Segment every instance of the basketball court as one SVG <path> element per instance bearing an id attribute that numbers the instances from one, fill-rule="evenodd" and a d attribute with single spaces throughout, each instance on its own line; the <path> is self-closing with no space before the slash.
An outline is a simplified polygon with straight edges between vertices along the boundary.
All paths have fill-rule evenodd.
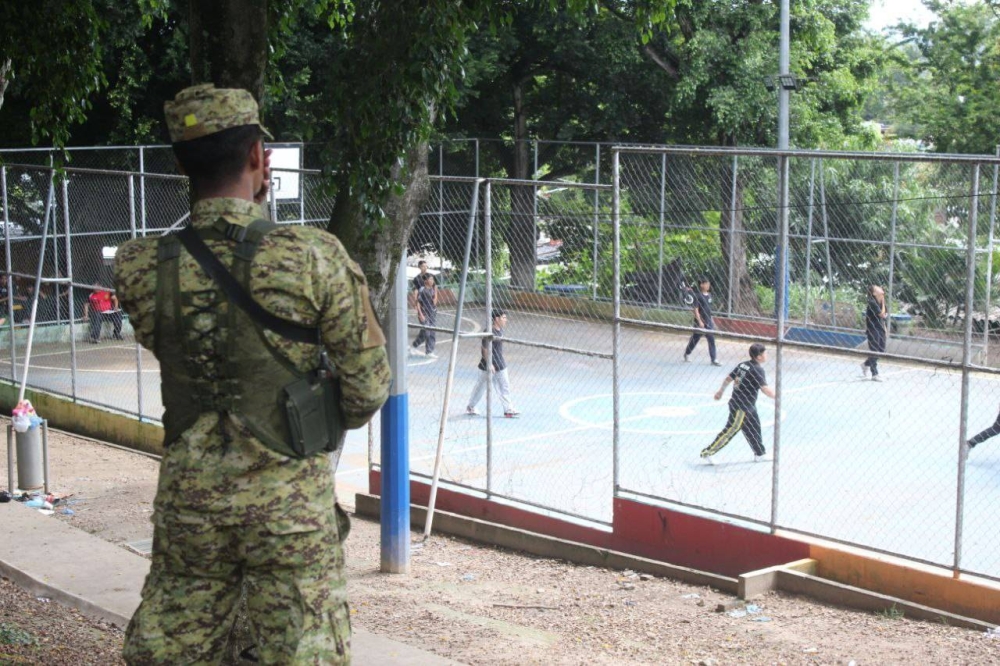
<path id="1" fill-rule="evenodd" d="M 882 360 L 883 383 L 862 379 L 859 357 L 789 348 L 784 349 L 776 517 L 778 527 L 895 553 L 950 567 L 955 546 L 961 382 L 960 372 Z M 461 338 L 447 415 L 442 480 L 474 492 L 525 503 L 570 519 L 599 524 L 611 521 L 615 481 L 613 434 L 612 327 L 607 323 L 510 310 L 504 347 L 518 419 L 506 419 L 495 395 L 492 417 L 465 415 L 466 404 L 479 374 L 480 338 Z M 719 402 L 712 399 L 726 374 L 747 355 L 748 342 L 718 339 L 721 368 L 709 365 L 705 340 L 684 364 L 685 334 L 623 326 L 620 347 L 618 482 L 620 495 L 766 528 L 771 519 L 775 468 L 771 462 L 758 463 L 741 433 L 707 465 L 699 455 L 726 423 L 728 394 Z M 158 365 L 152 355 L 127 340 L 76 344 L 76 395 L 79 400 L 137 415 L 141 388 L 143 417 L 157 421 L 162 414 Z M 1000 540 L 991 521 L 1000 500 L 1000 441 L 989 441 L 970 453 L 966 468 L 961 546 L 963 569 L 1000 578 Z M 438 333 L 437 360 L 414 354 L 408 358 L 411 469 L 425 478 L 432 473 L 452 343 L 451 334 Z M 63 395 L 73 395 L 68 344 L 47 343 L 34 346 L 29 385 Z M 993 376 L 972 374 L 970 381 L 969 436 L 992 424 L 1000 401 L 1000 381 Z M 344 485 L 364 489 L 368 458 L 367 429 L 350 432 L 338 475 Z M 773 453 L 776 403 L 761 394 L 757 402 L 768 452 Z M 482 307 L 466 308 L 462 329 L 467 333 L 482 331 L 486 321 Z M 765 371 L 772 387 L 776 382 L 774 346 L 769 344 Z M 438 326 L 453 327 L 454 312 L 440 311 Z M 11 377 L 10 353 L 3 353 L 0 375 Z M 378 418 L 374 420 L 374 460 L 379 460 Z"/>

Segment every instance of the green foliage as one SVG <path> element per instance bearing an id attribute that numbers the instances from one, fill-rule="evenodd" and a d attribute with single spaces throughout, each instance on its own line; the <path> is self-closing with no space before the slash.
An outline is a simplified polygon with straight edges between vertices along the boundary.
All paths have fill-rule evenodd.
<path id="1" fill-rule="evenodd" d="M 897 606 L 894 602 L 891 607 L 885 609 L 877 612 L 876 614 L 885 619 L 892 620 L 900 620 L 904 618 L 904 612 L 896 607 Z"/>
<path id="2" fill-rule="evenodd" d="M 778 73 L 778 23 L 779 3 L 737 2 L 691 2 L 678 7 L 676 14 L 678 29 L 657 34 L 651 43 L 659 50 L 677 82 L 669 113 L 668 130 L 673 141 L 695 144 L 750 145 L 775 145 L 777 123 L 775 94 L 766 90 L 763 76 Z M 880 40 L 861 31 L 868 4 L 854 0 L 816 0 L 791 4 L 791 73 L 798 77 L 801 88 L 791 96 L 791 127 L 794 146 L 823 148 L 857 131 L 862 104 L 877 82 L 885 51 Z"/>
<path id="3" fill-rule="evenodd" d="M 1000 74 L 1000 19 L 987 3 L 977 2 L 964 3 L 929 0 L 924 3 L 937 15 L 937 20 L 922 28 L 912 25 L 903 26 L 902 35 L 913 46 L 900 49 L 897 60 L 900 75 L 891 81 L 891 107 L 906 125 L 899 127 L 899 134 L 921 139 L 940 152 L 993 154 L 1000 132 L 1000 116 L 995 112 L 1000 104 L 1000 90 L 997 85 Z"/>
<path id="4" fill-rule="evenodd" d="M 29 115 L 32 144 L 44 138 L 51 140 L 55 146 L 64 146 L 70 135 L 70 127 L 85 120 L 92 105 L 91 97 L 105 86 L 107 81 L 102 64 L 103 43 L 108 31 L 108 23 L 103 17 L 107 3 L 101 0 L 38 0 L 34 2 L 0 2 L 0 66 L 10 62 L 8 97 L 31 99 Z"/>
<path id="5" fill-rule="evenodd" d="M 807 314 L 810 320 L 814 319 L 818 312 L 827 310 L 831 295 L 828 288 L 818 275 L 813 275 L 807 292 L 804 282 L 788 282 L 788 318 L 792 320 L 805 321 Z M 860 326 L 865 304 L 860 299 L 864 297 L 864 293 L 847 287 L 837 287 L 831 297 L 837 308 L 838 326 Z M 773 286 L 758 285 L 754 287 L 764 313 L 774 313 L 776 296 Z M 841 321 L 842 308 L 851 309 L 848 321 Z"/>

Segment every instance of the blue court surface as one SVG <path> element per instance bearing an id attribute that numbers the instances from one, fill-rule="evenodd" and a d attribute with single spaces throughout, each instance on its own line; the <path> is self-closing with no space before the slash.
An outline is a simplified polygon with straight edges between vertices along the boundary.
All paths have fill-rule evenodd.
<path id="1" fill-rule="evenodd" d="M 953 565 L 956 537 L 961 373 L 912 364 L 881 361 L 881 383 L 862 378 L 860 357 L 784 348 L 776 519 L 778 527 L 882 550 L 946 566 Z M 478 375 L 479 340 L 460 340 L 454 392 L 449 406 L 442 477 L 477 489 L 489 487 L 492 493 L 594 520 L 610 522 L 614 492 L 612 360 L 513 343 L 515 339 L 610 354 L 613 331 L 608 323 L 575 321 L 544 314 L 511 312 L 505 346 L 514 401 L 522 416 L 506 420 L 495 397 L 489 461 L 486 452 L 486 418 L 465 416 L 466 402 Z M 721 367 L 710 366 L 705 339 L 683 363 L 686 336 L 658 330 L 623 328 L 620 345 L 619 495 L 722 514 L 727 519 L 744 519 L 766 525 L 771 520 L 774 464 L 753 462 L 752 452 L 741 433 L 707 465 L 698 456 L 726 424 L 728 394 L 718 403 L 712 398 L 727 373 L 747 356 L 747 341 L 718 340 Z M 964 570 L 1000 577 L 1000 534 L 991 523 L 1000 500 L 1000 436 L 973 450 L 965 470 L 965 502 L 962 512 L 961 565 Z M 414 472 L 431 474 L 450 350 L 450 335 L 439 334 L 438 359 L 410 358 L 411 461 Z M 1000 379 L 975 372 L 970 379 L 969 436 L 993 423 L 1000 401 Z M 773 454 L 776 403 L 762 394 L 757 401 L 767 453 Z M 769 355 L 764 365 L 770 386 L 776 386 L 775 347 L 765 341 Z M 485 324 L 481 310 L 469 310 L 462 328 L 472 330 Z"/>
<path id="2" fill-rule="evenodd" d="M 861 358 L 785 347 L 783 363 L 776 526 L 948 566 L 953 565 L 956 542 L 961 372 L 882 360 L 882 383 L 861 378 Z M 495 395 L 487 456 L 487 418 L 466 416 L 467 402 L 478 375 L 479 339 L 460 339 L 454 385 L 447 413 L 442 479 L 575 519 L 610 523 L 614 496 L 613 399 L 612 360 L 589 354 L 612 354 L 612 327 L 607 323 L 511 310 L 505 347 L 517 419 L 506 419 Z M 701 341 L 686 364 L 682 359 L 687 336 L 665 331 L 622 327 L 618 493 L 622 496 L 755 523 L 765 530 L 771 518 L 775 468 L 771 462 L 756 463 L 742 433 L 715 457 L 717 465 L 706 465 L 698 456 L 726 423 L 728 395 L 718 403 L 712 397 L 728 371 L 747 357 L 748 342 L 718 339 L 720 367 L 710 366 L 706 341 Z M 127 342 L 104 341 L 98 345 L 78 344 L 75 394 L 82 400 L 136 414 L 140 389 L 145 417 L 161 417 L 158 367 L 151 354 Z M 992 523 L 1000 502 L 1000 436 L 972 451 L 964 470 L 965 491 L 960 542 L 962 570 L 1000 578 L 1000 533 Z M 418 476 L 432 474 L 452 342 L 450 333 L 438 333 L 437 359 L 416 355 L 408 358 L 411 467 Z M 36 348 L 29 383 L 62 394 L 72 393 L 67 346 L 47 343 Z M 1000 403 L 1000 381 L 993 375 L 972 373 L 970 380 L 969 435 L 991 425 Z M 345 486 L 364 488 L 368 459 L 368 432 L 351 432 L 337 477 Z M 773 453 L 776 404 L 762 394 L 757 401 L 766 448 Z M 481 308 L 469 308 L 463 318 L 463 331 L 482 330 L 486 320 Z M 776 383 L 775 348 L 764 340 L 769 352 L 764 368 L 772 388 Z M 0 362 L 0 376 L 12 376 L 7 351 Z M 441 311 L 438 326 L 452 327 L 454 314 Z M 373 428 L 375 462 L 379 456 L 378 418 Z M 138 357 L 142 364 L 141 383 L 135 367 Z"/>

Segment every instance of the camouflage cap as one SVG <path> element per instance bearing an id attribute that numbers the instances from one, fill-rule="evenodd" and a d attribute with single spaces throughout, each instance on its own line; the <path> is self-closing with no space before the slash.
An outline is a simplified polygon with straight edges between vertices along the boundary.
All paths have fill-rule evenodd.
<path id="1" fill-rule="evenodd" d="M 172 143 L 197 139 L 226 129 L 247 125 L 258 125 L 265 136 L 273 141 L 273 138 L 260 122 L 258 104 L 249 91 L 242 89 L 216 89 L 214 84 L 208 83 L 187 88 L 179 92 L 173 101 L 164 102 L 164 112 Z"/>

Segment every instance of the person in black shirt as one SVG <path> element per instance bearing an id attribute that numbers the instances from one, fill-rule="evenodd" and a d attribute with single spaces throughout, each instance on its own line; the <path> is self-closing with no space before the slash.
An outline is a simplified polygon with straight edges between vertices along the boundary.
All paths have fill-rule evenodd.
<path id="1" fill-rule="evenodd" d="M 868 297 L 865 318 L 866 333 L 869 349 L 876 352 L 884 352 L 886 348 L 886 337 L 885 320 L 887 315 L 886 311 L 884 290 L 877 285 L 870 285 L 868 289 Z M 869 369 L 871 370 L 871 377 L 873 381 L 881 381 L 878 370 L 878 356 L 870 356 L 862 364 L 863 376 L 867 377 Z"/>
<path id="2" fill-rule="evenodd" d="M 423 322 L 420 311 L 419 302 L 420 291 L 425 285 L 426 278 L 431 275 L 427 270 L 427 262 L 421 259 L 418 263 L 419 274 L 413 278 L 412 284 L 413 300 L 418 313 L 418 318 L 422 324 Z M 411 353 L 419 353 L 418 348 L 427 342 L 427 328 L 421 327 L 416 338 L 412 344 Z M 434 345 L 429 345 L 432 350 Z"/>
<path id="3" fill-rule="evenodd" d="M 480 371 L 478 380 L 467 405 L 466 413 L 472 417 L 478 414 L 476 407 L 485 393 L 487 384 L 491 377 L 504 408 L 504 416 L 508 418 L 518 417 L 520 413 L 515 409 L 510 396 L 510 387 L 506 363 L 503 352 L 503 343 L 502 339 L 507 320 L 507 316 L 501 308 L 494 308 L 492 312 L 492 330 L 493 334 L 492 349 L 492 362 L 490 362 L 490 342 L 488 338 L 483 337 L 481 351 L 482 357 L 478 365 Z"/>
<path id="4" fill-rule="evenodd" d="M 433 275 L 427 273 L 425 277 L 424 285 L 419 291 L 417 297 L 417 303 L 418 319 L 423 326 L 414 347 L 420 344 L 421 337 L 426 345 L 425 349 L 427 357 L 438 358 L 434 353 L 436 341 L 436 332 L 432 329 L 436 324 L 436 319 L 438 295 Z"/>
<path id="5" fill-rule="evenodd" d="M 761 343 L 755 343 L 749 347 L 750 360 L 739 364 L 726 376 L 721 387 L 714 395 L 715 400 L 721 399 L 729 383 L 736 382 L 729 403 L 729 417 L 725 426 L 712 443 L 701 452 L 700 456 L 710 464 L 714 464 L 712 457 L 728 444 L 738 432 L 742 430 L 755 455 L 754 461 L 762 461 L 766 459 L 766 450 L 763 444 L 760 421 L 755 405 L 759 390 L 774 400 L 776 394 L 767 384 L 765 372 L 761 364 L 766 361 L 766 349 Z"/>
<path id="6" fill-rule="evenodd" d="M 418 263 L 419 274 L 413 278 L 412 287 L 414 294 L 417 294 L 424 285 L 426 277 L 430 274 L 427 269 L 427 262 L 421 259 Z"/>
<path id="7" fill-rule="evenodd" d="M 967 441 L 967 445 L 970 450 L 984 441 L 1000 433 L 1000 415 L 999 413 L 996 419 L 992 426 L 979 433 Z"/>
<path id="8" fill-rule="evenodd" d="M 699 281 L 699 292 L 694 295 L 694 314 L 695 320 L 694 325 L 698 328 L 703 329 L 714 330 L 711 307 L 712 299 L 710 292 L 711 285 L 707 277 L 702 277 Z M 715 366 L 722 366 L 717 360 L 715 338 L 712 333 L 705 333 L 709 349 L 711 364 Z M 691 336 L 684 353 L 684 361 L 689 362 L 689 356 L 702 337 L 703 333 L 695 332 Z"/>

